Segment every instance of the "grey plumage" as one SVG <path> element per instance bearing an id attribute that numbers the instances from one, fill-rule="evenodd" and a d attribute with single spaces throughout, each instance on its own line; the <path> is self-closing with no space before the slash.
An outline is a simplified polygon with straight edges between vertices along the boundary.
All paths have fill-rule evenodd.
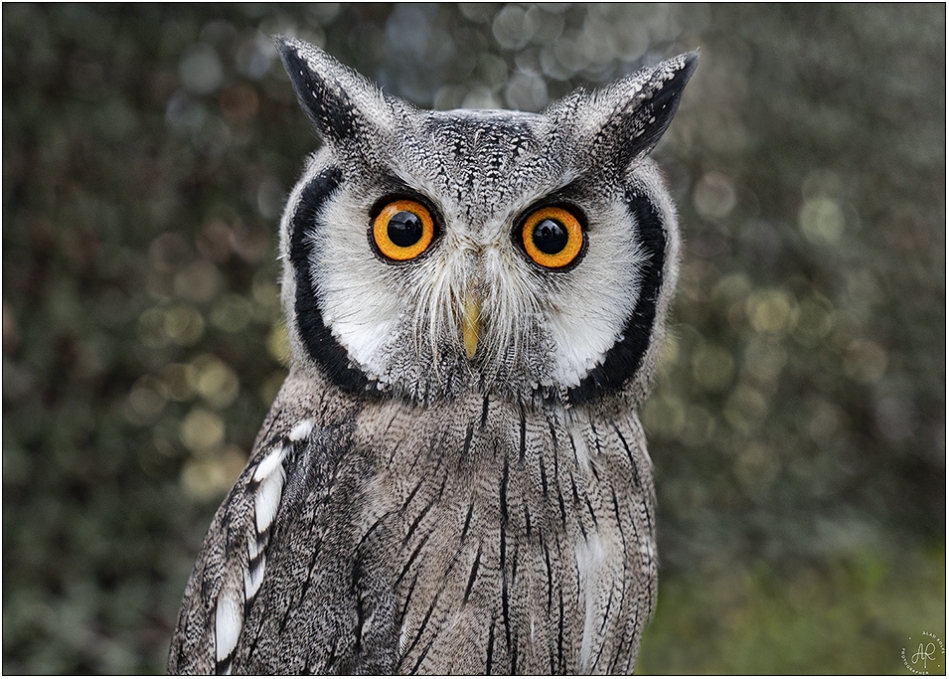
<path id="1" fill-rule="evenodd" d="M 656 597 L 654 493 L 645 439 L 635 412 L 649 390 L 677 273 L 678 236 L 674 208 L 649 153 L 670 122 L 696 58 L 685 54 L 591 94 L 579 90 L 538 115 L 498 111 L 422 112 L 378 89 L 313 46 L 281 38 L 277 46 L 307 115 L 324 141 L 291 195 L 281 223 L 282 286 L 291 350 L 291 368 L 254 447 L 247 467 L 216 514 L 187 587 L 170 653 L 169 671 L 179 673 L 630 673 L 645 625 Z"/>

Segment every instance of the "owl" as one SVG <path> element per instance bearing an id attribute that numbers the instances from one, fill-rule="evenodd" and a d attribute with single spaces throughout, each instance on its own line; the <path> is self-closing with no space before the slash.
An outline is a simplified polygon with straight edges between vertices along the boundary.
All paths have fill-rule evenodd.
<path id="1" fill-rule="evenodd" d="M 657 594 L 655 495 L 644 434 L 636 412 L 649 392 L 677 275 L 678 236 L 675 210 L 660 172 L 648 155 L 669 125 L 698 58 L 689 53 L 637 72 L 595 92 L 578 90 L 538 114 L 487 110 L 424 111 L 389 95 L 309 43 L 281 37 L 276 45 L 302 107 L 322 141 L 290 196 L 280 224 L 281 286 L 290 344 L 290 371 L 256 440 L 249 462 L 213 519 L 185 592 L 170 651 L 169 672 L 212 674 L 418 673 L 467 674 L 631 673 Z"/>

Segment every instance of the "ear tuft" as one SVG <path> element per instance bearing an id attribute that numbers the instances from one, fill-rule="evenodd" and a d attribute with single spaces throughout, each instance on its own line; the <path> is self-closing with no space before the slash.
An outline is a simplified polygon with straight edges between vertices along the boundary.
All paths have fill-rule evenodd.
<path id="1" fill-rule="evenodd" d="M 644 69 L 613 84 L 605 90 L 596 93 L 590 98 L 589 105 L 597 130 L 591 144 L 593 156 L 612 165 L 618 171 L 624 171 L 635 161 L 651 152 L 670 124 L 677 110 L 682 93 L 697 65 L 698 53 L 690 52 L 663 62 L 651 69 Z"/>
<path id="2" fill-rule="evenodd" d="M 391 108 L 380 90 L 360 75 L 342 64 L 317 47 L 296 39 L 280 36 L 275 39 L 275 45 L 295 90 L 299 103 L 321 138 L 329 144 L 337 145 L 359 137 L 365 138 L 365 132 L 385 125 L 390 120 Z"/>

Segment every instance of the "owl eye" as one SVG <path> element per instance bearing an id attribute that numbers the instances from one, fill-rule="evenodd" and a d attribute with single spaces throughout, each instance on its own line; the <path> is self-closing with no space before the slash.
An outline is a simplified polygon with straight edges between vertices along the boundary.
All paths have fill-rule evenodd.
<path id="1" fill-rule="evenodd" d="M 419 202 L 408 199 L 399 199 L 386 204 L 374 219 L 372 226 L 372 238 L 375 245 L 383 256 L 393 261 L 406 261 L 416 258 L 428 248 L 434 238 L 434 224 L 430 211 Z"/>
<path id="2" fill-rule="evenodd" d="M 566 267 L 575 261 L 582 251 L 584 239 L 581 223 L 570 210 L 557 206 L 546 206 L 530 214 L 524 222 L 521 231 L 522 242 L 526 252 L 533 261 L 542 266 L 554 269 Z"/>

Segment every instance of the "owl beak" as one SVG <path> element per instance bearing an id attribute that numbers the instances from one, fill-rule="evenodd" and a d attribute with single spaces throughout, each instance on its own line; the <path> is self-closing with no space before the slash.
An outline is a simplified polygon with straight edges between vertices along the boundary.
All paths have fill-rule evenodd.
<path id="1" fill-rule="evenodd" d="M 481 309 L 479 296 L 476 286 L 466 292 L 463 317 L 462 321 L 463 325 L 463 339 L 467 357 L 470 361 L 475 357 L 479 336 Z"/>

